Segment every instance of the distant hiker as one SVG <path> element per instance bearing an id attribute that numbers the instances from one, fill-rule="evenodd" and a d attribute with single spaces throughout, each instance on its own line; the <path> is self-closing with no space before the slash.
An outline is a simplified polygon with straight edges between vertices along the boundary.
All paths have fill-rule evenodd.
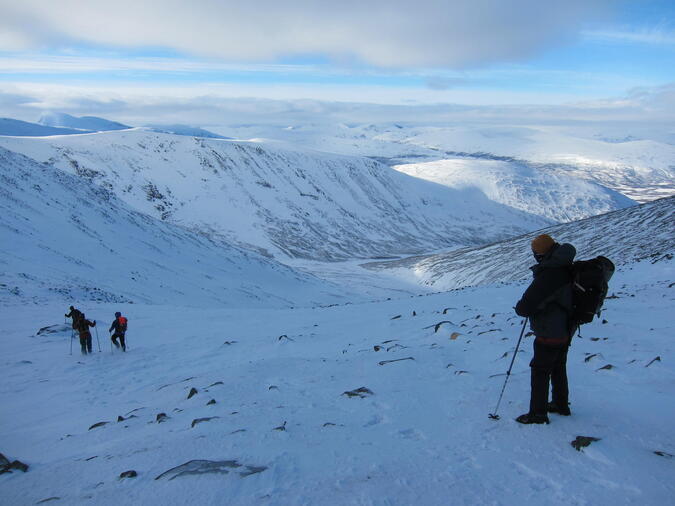
<path id="1" fill-rule="evenodd" d="M 81 347 L 82 354 L 92 353 L 92 337 L 88 327 L 96 327 L 96 322 L 95 320 L 92 322 L 86 319 L 85 315 L 81 312 L 81 318 L 78 319 L 76 330 L 79 332 L 79 336 Z"/>
<path id="2" fill-rule="evenodd" d="M 127 328 L 127 318 L 122 316 L 120 312 L 115 312 L 115 319 L 112 323 L 110 327 L 109 332 L 115 331 L 114 332 L 111 337 L 112 341 L 117 348 L 120 348 L 120 344 L 123 351 L 126 351 L 125 339 L 125 335 Z M 118 344 L 117 340 L 119 337 L 120 343 Z"/>
<path id="3" fill-rule="evenodd" d="M 64 315 L 67 319 L 68 317 L 72 318 L 72 328 L 75 329 L 77 328 L 77 324 L 78 320 L 82 318 L 83 314 L 77 309 L 72 306 L 69 307 L 70 311 L 69 313 Z"/>
<path id="4" fill-rule="evenodd" d="M 531 330 L 535 333 L 533 358 L 530 363 L 531 371 L 531 395 L 529 412 L 516 418 L 517 422 L 525 424 L 535 424 L 550 423 L 546 412 L 553 412 L 565 416 L 570 415 L 568 400 L 568 383 L 566 369 L 567 353 L 576 327 L 570 320 L 572 312 L 572 293 L 571 270 L 577 250 L 570 244 L 557 244 L 547 233 L 536 237 L 531 244 L 532 251 L 537 263 L 532 268 L 534 278 L 515 308 L 517 315 L 529 318 Z M 548 402 L 549 380 L 552 384 L 552 403 Z"/>

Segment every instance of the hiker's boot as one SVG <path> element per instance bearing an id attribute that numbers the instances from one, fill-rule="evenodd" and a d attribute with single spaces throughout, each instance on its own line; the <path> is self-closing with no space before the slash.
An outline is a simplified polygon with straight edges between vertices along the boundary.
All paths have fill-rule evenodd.
<path id="1" fill-rule="evenodd" d="M 527 413 L 522 415 L 521 415 L 515 419 L 518 423 L 525 424 L 549 424 L 549 417 L 545 414 L 537 414 Z"/>
<path id="2" fill-rule="evenodd" d="M 570 416 L 571 412 L 569 406 L 565 405 L 564 407 L 559 406 L 558 404 L 550 401 L 547 405 L 547 412 L 551 413 L 555 413 L 564 416 Z"/>

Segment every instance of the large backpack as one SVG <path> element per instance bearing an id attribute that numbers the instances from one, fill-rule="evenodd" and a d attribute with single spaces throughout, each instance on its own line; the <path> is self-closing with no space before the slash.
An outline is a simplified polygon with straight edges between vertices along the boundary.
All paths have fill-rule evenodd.
<path id="1" fill-rule="evenodd" d="M 604 256 L 599 256 L 593 259 L 582 261 L 575 261 L 572 268 L 573 286 L 573 310 L 571 318 L 578 325 L 591 322 L 594 316 L 599 315 L 608 290 L 608 283 L 615 270 L 614 264 Z"/>
<path id="2" fill-rule="evenodd" d="M 123 333 L 127 331 L 127 325 L 128 321 L 126 317 L 120 316 L 119 318 L 118 316 L 119 331 Z"/>

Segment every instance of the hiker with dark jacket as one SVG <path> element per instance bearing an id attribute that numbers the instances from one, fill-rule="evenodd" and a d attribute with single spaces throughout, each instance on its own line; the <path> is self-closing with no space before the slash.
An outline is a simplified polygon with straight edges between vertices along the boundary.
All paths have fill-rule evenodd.
<path id="1" fill-rule="evenodd" d="M 126 351 L 125 338 L 125 333 L 127 329 L 127 319 L 122 316 L 120 312 L 115 312 L 115 319 L 112 323 L 109 329 L 109 332 L 115 331 L 114 332 L 111 337 L 113 344 L 118 348 L 120 348 L 120 344 L 123 351 Z M 118 345 L 117 339 L 119 338 L 120 343 Z"/>
<path id="2" fill-rule="evenodd" d="M 568 383 L 566 369 L 567 354 L 575 328 L 569 319 L 572 312 L 572 285 L 571 270 L 577 250 L 570 244 L 557 244 L 547 233 L 536 237 L 531 244 L 533 255 L 538 263 L 531 268 L 534 278 L 515 308 L 517 315 L 529 318 L 531 329 L 535 336 L 534 345 L 534 356 L 530 363 L 531 371 L 531 395 L 529 412 L 518 417 L 516 421 L 524 424 L 541 423 L 550 423 L 546 412 L 552 412 L 567 416 L 570 412 L 568 404 Z M 548 402 L 549 380 L 552 385 L 552 402 Z"/>
<path id="3" fill-rule="evenodd" d="M 69 313 L 64 315 L 67 318 L 72 318 L 72 328 L 75 329 L 77 328 L 77 321 L 83 316 L 82 313 L 71 305 L 70 308 L 69 306 L 70 311 Z"/>
<path id="4" fill-rule="evenodd" d="M 92 353 L 92 337 L 88 327 L 96 327 L 96 322 L 95 320 L 92 322 L 86 319 L 85 315 L 82 312 L 80 320 L 78 319 L 76 330 L 78 331 L 79 335 L 80 342 L 82 354 Z"/>

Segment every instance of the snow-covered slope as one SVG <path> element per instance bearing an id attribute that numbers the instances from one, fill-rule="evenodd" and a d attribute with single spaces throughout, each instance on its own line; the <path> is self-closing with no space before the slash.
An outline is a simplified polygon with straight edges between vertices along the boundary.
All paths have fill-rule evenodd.
<path id="1" fill-rule="evenodd" d="M 491 201 L 480 191 L 473 189 L 456 190 L 408 176 L 369 159 L 295 150 L 272 144 L 190 138 L 135 130 L 65 137 L 29 139 L 0 138 L 0 145 L 79 176 L 109 190 L 137 210 L 162 219 L 223 236 L 241 245 L 268 254 L 324 260 L 358 257 L 365 258 L 417 253 L 498 240 L 548 225 L 550 221 Z"/>
<path id="2" fill-rule="evenodd" d="M 560 222 L 568 222 L 635 205 L 635 202 L 619 193 L 594 183 L 562 173 L 537 169 L 528 164 L 491 160 L 452 159 L 439 161 L 395 166 L 394 168 L 404 173 L 456 189 L 473 188 L 479 189 L 491 200 Z"/>
<path id="3" fill-rule="evenodd" d="M 340 301 L 344 291 L 310 276 L 298 273 L 285 266 L 233 246 L 217 236 L 207 236 L 145 215 L 131 209 L 111 192 L 82 178 L 47 165 L 40 165 L 22 155 L 0 148 L 0 305 L 40 303 L 57 300 L 196 305 L 241 307 L 260 306 L 286 306 Z"/>
<path id="4" fill-rule="evenodd" d="M 147 125 L 145 128 L 155 132 L 197 137 L 220 139 L 226 139 L 228 138 L 201 128 L 179 124 L 174 124 L 170 125 Z"/>
<path id="5" fill-rule="evenodd" d="M 0 453 L 29 465 L 28 471 L 0 475 L 1 503 L 14 506 L 48 504 L 113 506 L 126 505 L 449 505 L 667 505 L 674 498 L 675 336 L 674 261 L 644 262 L 618 271 L 610 284 L 617 297 L 607 301 L 603 319 L 587 325 L 568 353 L 572 417 L 551 416 L 550 426 L 523 426 L 512 420 L 529 409 L 531 337 L 523 340 L 499 408 L 500 421 L 491 420 L 522 325 L 511 309 L 526 285 L 486 287 L 428 296 L 327 308 L 284 310 L 233 310 L 113 304 L 79 306 L 100 322 L 101 354 L 94 336 L 94 355 L 81 358 L 76 342 L 70 357 L 70 329 L 62 323 L 66 305 L 14 307 L 4 319 L 0 351 L 1 381 Z M 106 330 L 117 309 L 129 318 L 128 353 L 111 352 Z M 595 438 L 577 451 L 570 443 L 580 436 Z M 122 473 L 133 470 L 137 477 L 119 478 Z"/>
<path id="6" fill-rule="evenodd" d="M 665 257 L 672 258 L 675 253 L 675 196 L 650 203 L 530 233 L 517 238 L 482 247 L 460 249 L 446 253 L 388 262 L 369 263 L 363 266 L 370 269 L 381 270 L 421 284 L 432 286 L 442 291 L 472 285 L 477 285 L 525 279 L 531 276 L 528 266 L 534 264 L 529 244 L 536 235 L 546 232 L 559 242 L 570 242 L 577 248 L 577 259 L 586 259 L 601 255 L 608 256 L 617 266 L 648 258 L 656 261 Z"/>
<path id="7" fill-rule="evenodd" d="M 82 131 L 71 129 L 47 126 L 8 118 L 0 118 L 0 136 L 48 136 L 59 135 L 78 134 Z"/>
<path id="8" fill-rule="evenodd" d="M 98 117 L 90 116 L 76 117 L 65 113 L 51 112 L 47 112 L 41 116 L 39 123 L 46 126 L 59 127 L 63 127 L 85 131 L 100 131 L 121 130 L 131 128 L 130 126 Z"/>

